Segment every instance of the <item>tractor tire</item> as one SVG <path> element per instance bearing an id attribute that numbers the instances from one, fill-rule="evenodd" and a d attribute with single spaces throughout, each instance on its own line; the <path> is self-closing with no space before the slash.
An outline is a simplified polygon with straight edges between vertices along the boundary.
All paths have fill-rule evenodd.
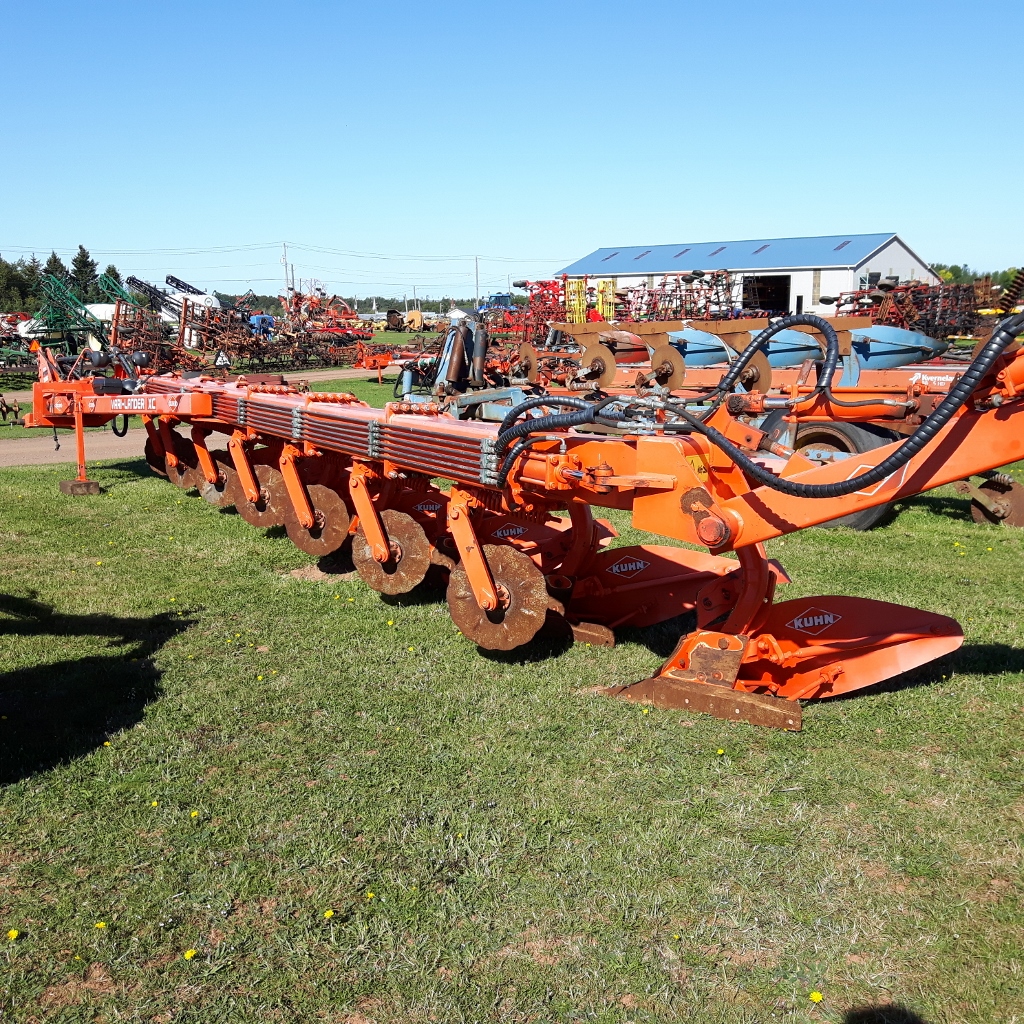
<path id="1" fill-rule="evenodd" d="M 856 455 L 891 443 L 899 438 L 898 434 L 872 425 L 835 422 L 831 423 L 809 423 L 798 426 L 795 446 L 797 451 L 812 449 L 826 449 Z M 858 531 L 867 531 L 883 521 L 890 514 L 894 503 L 890 502 L 869 508 L 819 524 L 820 528 L 846 527 Z M 772 413 L 759 428 L 785 444 L 788 425 L 782 422 L 783 413 Z"/>

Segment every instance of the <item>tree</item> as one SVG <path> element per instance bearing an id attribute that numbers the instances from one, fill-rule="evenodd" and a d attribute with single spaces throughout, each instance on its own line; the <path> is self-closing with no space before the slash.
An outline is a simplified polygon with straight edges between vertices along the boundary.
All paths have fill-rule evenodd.
<path id="1" fill-rule="evenodd" d="M 63 280 L 68 276 L 68 269 L 55 252 L 51 252 L 50 256 L 43 267 L 43 273 L 55 276 Z"/>
<path id="2" fill-rule="evenodd" d="M 119 272 L 115 265 L 111 264 L 106 267 L 104 274 L 115 282 L 119 285 L 122 285 L 123 283 Z"/>
<path id="3" fill-rule="evenodd" d="M 72 261 L 71 277 L 74 289 L 82 302 L 94 302 L 103 299 L 98 287 L 98 265 L 84 246 L 80 244 L 77 252 Z"/>

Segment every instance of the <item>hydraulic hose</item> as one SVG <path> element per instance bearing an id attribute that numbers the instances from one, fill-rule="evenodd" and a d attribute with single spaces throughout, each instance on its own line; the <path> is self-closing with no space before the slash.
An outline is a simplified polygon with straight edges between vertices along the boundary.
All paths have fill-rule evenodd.
<path id="1" fill-rule="evenodd" d="M 552 406 L 567 407 L 577 409 L 585 409 L 590 408 L 591 404 L 582 399 L 573 397 L 558 397 L 542 396 L 528 399 L 511 409 L 499 426 L 499 436 L 511 427 L 528 410 L 542 406 Z"/>
<path id="2" fill-rule="evenodd" d="M 732 364 L 717 386 L 717 395 L 712 407 L 717 407 L 734 386 L 743 371 L 756 353 L 763 350 L 770 339 L 782 331 L 795 326 L 810 326 L 820 331 L 826 340 L 826 352 L 823 366 L 814 390 L 803 401 L 829 388 L 839 360 L 839 341 L 835 330 L 829 322 L 813 314 L 800 313 L 787 316 L 775 321 L 757 335 Z"/>
<path id="3" fill-rule="evenodd" d="M 499 434 L 496 444 L 497 454 L 503 453 L 513 439 L 527 436 L 532 433 L 544 433 L 560 429 L 565 429 L 593 422 L 595 417 L 594 409 L 585 409 L 565 414 L 553 414 L 529 419 L 518 424 Z"/>
<path id="4" fill-rule="evenodd" d="M 881 481 L 904 466 L 928 444 L 966 402 L 999 357 L 1024 329 L 1024 312 L 1008 318 L 999 324 L 989 341 L 943 400 L 926 420 L 889 456 L 874 468 L 847 480 L 823 484 L 805 484 L 778 477 L 752 460 L 719 431 L 695 418 L 684 407 L 673 405 L 669 407 L 734 460 L 741 469 L 760 483 L 776 491 L 800 498 L 829 498 L 845 496 Z"/>
<path id="5" fill-rule="evenodd" d="M 123 426 L 121 430 L 118 430 L 117 425 L 117 416 L 111 422 L 111 429 L 115 436 L 125 438 L 129 428 L 129 419 L 127 415 L 123 415 L 122 418 Z"/>
<path id="6" fill-rule="evenodd" d="M 547 437 L 521 438 L 506 455 L 499 469 L 496 486 L 500 489 L 504 489 L 509 475 L 516 461 L 523 452 L 540 441 L 551 439 Z"/>

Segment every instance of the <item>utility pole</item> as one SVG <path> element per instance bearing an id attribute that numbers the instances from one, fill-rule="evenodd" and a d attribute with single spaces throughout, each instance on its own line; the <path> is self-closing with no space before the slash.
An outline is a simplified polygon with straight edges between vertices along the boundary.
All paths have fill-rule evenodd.
<path id="1" fill-rule="evenodd" d="M 413 288 L 414 298 L 414 304 L 413 302 L 414 309 L 418 309 L 416 291 L 416 287 L 414 284 Z"/>
<path id="2" fill-rule="evenodd" d="M 282 242 L 283 250 L 283 254 L 281 260 L 281 262 L 284 268 L 284 277 L 285 289 L 287 293 L 289 285 L 288 274 L 288 265 L 287 246 L 286 242 Z"/>
<path id="3" fill-rule="evenodd" d="M 474 256 L 475 264 L 475 306 L 478 308 L 480 304 L 479 273 L 479 256 Z"/>

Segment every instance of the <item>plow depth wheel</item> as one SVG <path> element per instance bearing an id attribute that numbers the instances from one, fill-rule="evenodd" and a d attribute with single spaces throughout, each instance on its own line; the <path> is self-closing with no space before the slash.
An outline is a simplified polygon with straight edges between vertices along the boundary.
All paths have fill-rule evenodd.
<path id="1" fill-rule="evenodd" d="M 250 502 L 245 495 L 237 472 L 232 480 L 229 503 L 233 503 L 241 517 L 254 526 L 265 527 L 280 525 L 284 522 L 281 499 L 282 495 L 288 500 L 284 492 L 283 477 L 279 471 L 266 464 L 258 464 L 252 468 L 261 492 L 257 502 Z"/>
<path id="2" fill-rule="evenodd" d="M 478 605 L 467 573 L 461 564 L 452 570 L 447 593 L 447 599 L 452 619 L 463 634 L 483 648 L 494 650 L 511 650 L 529 642 L 545 622 L 549 599 L 544 576 L 528 556 L 507 545 L 483 545 L 483 552 L 503 606 L 493 611 L 486 611 Z"/>
<path id="3" fill-rule="evenodd" d="M 1000 504 L 1005 515 L 997 515 L 977 502 L 972 500 L 971 511 L 973 520 L 978 523 L 1002 524 L 1014 527 L 1024 527 L 1024 487 L 1015 481 L 1009 486 L 1001 481 L 989 480 L 980 484 L 978 490 L 984 492 L 988 498 Z"/>
<path id="4" fill-rule="evenodd" d="M 285 524 L 288 535 L 296 547 L 308 554 L 318 556 L 330 554 L 342 546 L 349 532 L 350 516 L 344 500 L 336 491 L 322 484 L 307 485 L 307 492 L 314 515 L 314 525 L 308 530 L 300 524 L 290 504 L 286 515 Z"/>
<path id="5" fill-rule="evenodd" d="M 429 542 L 422 526 L 408 514 L 392 509 L 386 509 L 379 515 L 391 545 L 391 558 L 385 563 L 379 563 L 373 557 L 372 551 L 361 526 L 353 537 L 352 558 L 360 578 L 372 589 L 390 595 L 407 593 L 424 580 L 431 563 Z"/>

